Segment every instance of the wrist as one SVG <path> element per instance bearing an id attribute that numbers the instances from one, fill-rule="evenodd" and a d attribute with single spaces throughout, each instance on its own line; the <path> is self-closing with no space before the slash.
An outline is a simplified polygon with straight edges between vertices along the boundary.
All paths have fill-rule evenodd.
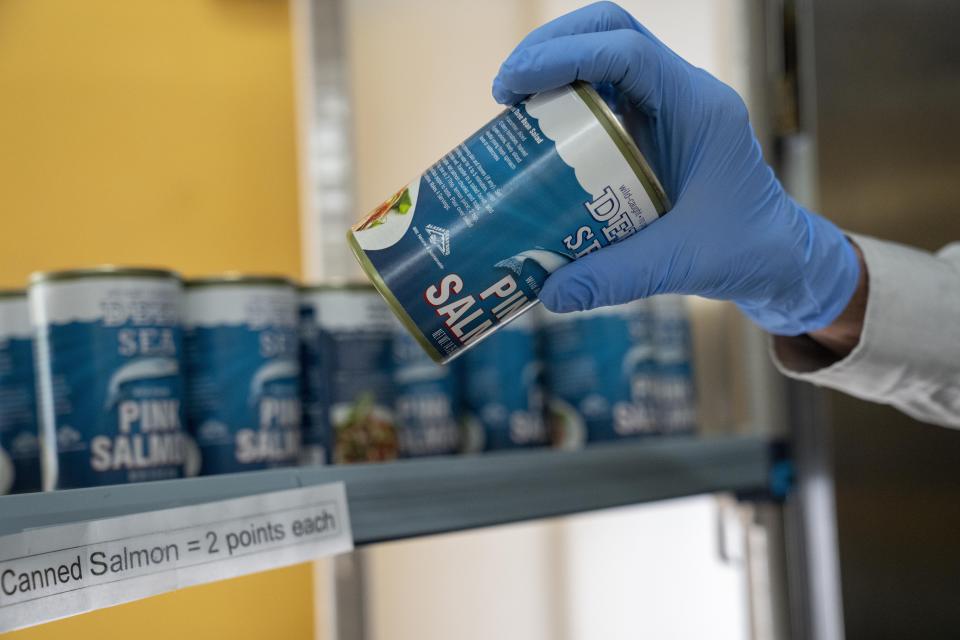
<path id="1" fill-rule="evenodd" d="M 847 356 L 859 343 L 864 321 L 869 290 L 869 281 L 867 267 L 861 250 L 852 240 L 846 239 L 856 255 L 859 268 L 859 273 L 855 290 L 841 313 L 827 327 L 807 333 L 813 340 L 839 358 Z"/>

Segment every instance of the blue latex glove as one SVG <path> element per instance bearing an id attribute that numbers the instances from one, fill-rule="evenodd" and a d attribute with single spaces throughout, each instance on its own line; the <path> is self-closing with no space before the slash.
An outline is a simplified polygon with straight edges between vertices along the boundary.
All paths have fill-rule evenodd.
<path id="1" fill-rule="evenodd" d="M 742 100 L 733 89 L 677 56 L 621 7 L 602 1 L 549 22 L 528 35 L 504 62 L 493 84 L 493 95 L 501 103 L 514 103 L 529 95 L 580 79 L 594 84 L 609 101 L 613 101 L 674 205 L 667 215 L 631 237 L 588 255 L 558 270 L 546 280 L 540 298 L 553 311 L 572 311 L 621 303 L 662 293 L 680 293 L 733 301 L 758 325 L 775 334 L 796 335 L 826 327 L 845 309 L 857 285 L 860 266 L 852 245 L 834 224 L 796 204 L 786 193 L 763 158 Z"/>

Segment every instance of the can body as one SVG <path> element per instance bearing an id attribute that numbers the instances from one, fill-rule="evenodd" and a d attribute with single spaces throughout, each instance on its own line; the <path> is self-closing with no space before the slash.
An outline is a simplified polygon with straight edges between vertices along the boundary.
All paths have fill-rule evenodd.
<path id="1" fill-rule="evenodd" d="M 656 365 L 656 375 L 654 387 L 656 418 L 658 430 L 667 434 L 684 434 L 694 432 L 696 427 L 696 397 L 694 381 L 692 340 L 689 316 L 685 298 L 677 295 L 660 295 L 650 299 L 652 309 L 654 354 Z"/>
<path id="2" fill-rule="evenodd" d="M 41 487 L 41 477 L 38 426 L 36 416 L 35 378 L 33 356 L 33 344 L 26 293 L 14 294 L 0 294 L 0 494 L 39 491 Z"/>
<path id="3" fill-rule="evenodd" d="M 575 448 L 586 442 L 606 441 L 652 434 L 656 429 L 654 386 L 656 372 L 650 306 L 648 301 L 638 301 L 625 305 L 563 314 L 543 313 L 542 333 L 548 395 L 548 413 L 551 430 L 558 445 L 565 448 Z"/>
<path id="4" fill-rule="evenodd" d="M 459 452 L 461 439 L 456 406 L 457 383 L 453 368 L 435 363 L 424 351 L 416 341 L 399 323 L 395 323 L 392 375 L 396 395 L 395 409 L 400 457 L 415 457 L 451 454 Z"/>
<path id="5" fill-rule="evenodd" d="M 234 280 L 208 280 L 188 282 L 185 295 L 187 372 L 188 422 L 199 456 L 198 473 L 205 475 L 254 470 L 295 464 L 299 455 L 301 417 L 298 318 L 298 295 L 293 284 L 280 279 L 238 278 Z"/>
<path id="6" fill-rule="evenodd" d="M 323 465 L 332 463 L 332 432 L 328 414 L 330 402 L 329 395 L 330 378 L 326 366 L 331 357 L 328 344 L 321 332 L 318 320 L 322 298 L 319 291 L 314 289 L 301 289 L 299 305 L 299 313 L 302 416 L 302 434 L 299 461 L 300 465 Z"/>
<path id="7" fill-rule="evenodd" d="M 316 355 L 308 363 L 307 378 L 312 381 L 306 392 L 307 440 L 315 446 L 319 443 L 332 452 L 328 454 L 336 464 L 392 460 L 399 456 L 399 446 L 393 411 L 395 396 L 392 375 L 394 320 L 386 306 L 371 286 L 318 288 L 302 293 L 301 303 L 306 317 L 312 317 L 314 346 L 309 348 Z"/>
<path id="8" fill-rule="evenodd" d="M 351 229 L 348 239 L 364 270 L 408 329 L 435 360 L 446 362 L 534 305 L 545 278 L 559 266 L 634 233 L 666 210 L 666 198 L 635 146 L 597 95 L 587 85 L 573 85 L 537 95 L 503 112 Z"/>
<path id="9" fill-rule="evenodd" d="M 537 337 L 533 314 L 525 314 L 480 345 L 466 353 L 456 364 L 461 380 L 464 411 L 464 451 L 469 452 L 522 448 L 548 445 L 549 440 L 544 421 L 543 368 L 538 356 Z"/>
<path id="10" fill-rule="evenodd" d="M 40 417 L 44 488 L 48 490 L 173 478 L 182 476 L 184 456 L 181 307 L 182 284 L 175 274 L 163 271 L 108 269 L 35 275 L 29 290 L 31 321 L 35 328 L 38 402 Z"/>

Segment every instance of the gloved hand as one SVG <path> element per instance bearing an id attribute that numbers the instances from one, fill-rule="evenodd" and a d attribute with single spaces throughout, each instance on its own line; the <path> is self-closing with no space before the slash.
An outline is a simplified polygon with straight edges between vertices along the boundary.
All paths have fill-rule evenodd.
<path id="1" fill-rule="evenodd" d="M 677 56 L 623 9 L 613 3 L 601 2 L 567 14 L 531 32 L 503 63 L 493 85 L 493 95 L 501 103 L 514 103 L 531 94 L 579 80 L 592 82 L 605 97 L 614 100 L 625 122 L 673 202 L 673 208 L 660 220 L 623 241 L 587 255 L 548 277 L 539 297 L 553 311 L 570 311 L 623 303 L 661 293 L 681 293 L 734 301 L 749 318 L 771 333 L 794 336 L 826 327 L 844 310 L 857 285 L 860 266 L 852 246 L 840 230 L 829 221 L 801 207 L 787 195 L 762 156 L 743 102 L 731 88 Z"/>

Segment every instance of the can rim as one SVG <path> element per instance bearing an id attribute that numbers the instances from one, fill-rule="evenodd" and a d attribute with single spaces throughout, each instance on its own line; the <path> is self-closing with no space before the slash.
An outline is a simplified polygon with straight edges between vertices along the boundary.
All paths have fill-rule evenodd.
<path id="1" fill-rule="evenodd" d="M 190 278 L 184 281 L 185 288 L 191 289 L 208 287 L 223 286 L 263 285 L 272 286 L 297 287 L 295 283 L 291 278 L 274 274 L 247 274 L 239 272 L 226 272 L 220 274 Z"/>
<path id="2" fill-rule="evenodd" d="M 298 284 L 298 290 L 302 293 L 310 293 L 330 291 L 366 291 L 373 292 L 377 290 L 371 282 L 345 281 L 331 281 L 333 282 L 302 284 Z"/>
<path id="3" fill-rule="evenodd" d="M 26 297 L 27 293 L 25 289 L 19 288 L 0 288 L 0 299 L 9 299 L 13 298 Z"/>
<path id="4" fill-rule="evenodd" d="M 662 185 L 632 138 L 606 103 L 589 83 L 578 81 L 571 85 L 576 93 L 598 120 L 619 150 L 644 187 L 658 213 L 658 217 L 664 215 L 670 209 L 670 202 Z"/>
<path id="5" fill-rule="evenodd" d="M 156 267 L 126 267 L 109 264 L 94 267 L 35 272 L 31 274 L 29 281 L 30 286 L 48 282 L 55 282 L 91 278 L 105 278 L 128 277 L 159 279 L 172 279 L 182 282 L 182 278 L 178 272 L 168 269 Z"/>
<path id="6" fill-rule="evenodd" d="M 347 233 L 347 241 L 352 252 L 375 289 L 386 301 L 391 310 L 401 323 L 433 360 L 439 364 L 445 364 L 450 358 L 444 358 L 436 348 L 425 336 L 397 299 L 371 262 L 357 240 L 351 228 Z"/>

